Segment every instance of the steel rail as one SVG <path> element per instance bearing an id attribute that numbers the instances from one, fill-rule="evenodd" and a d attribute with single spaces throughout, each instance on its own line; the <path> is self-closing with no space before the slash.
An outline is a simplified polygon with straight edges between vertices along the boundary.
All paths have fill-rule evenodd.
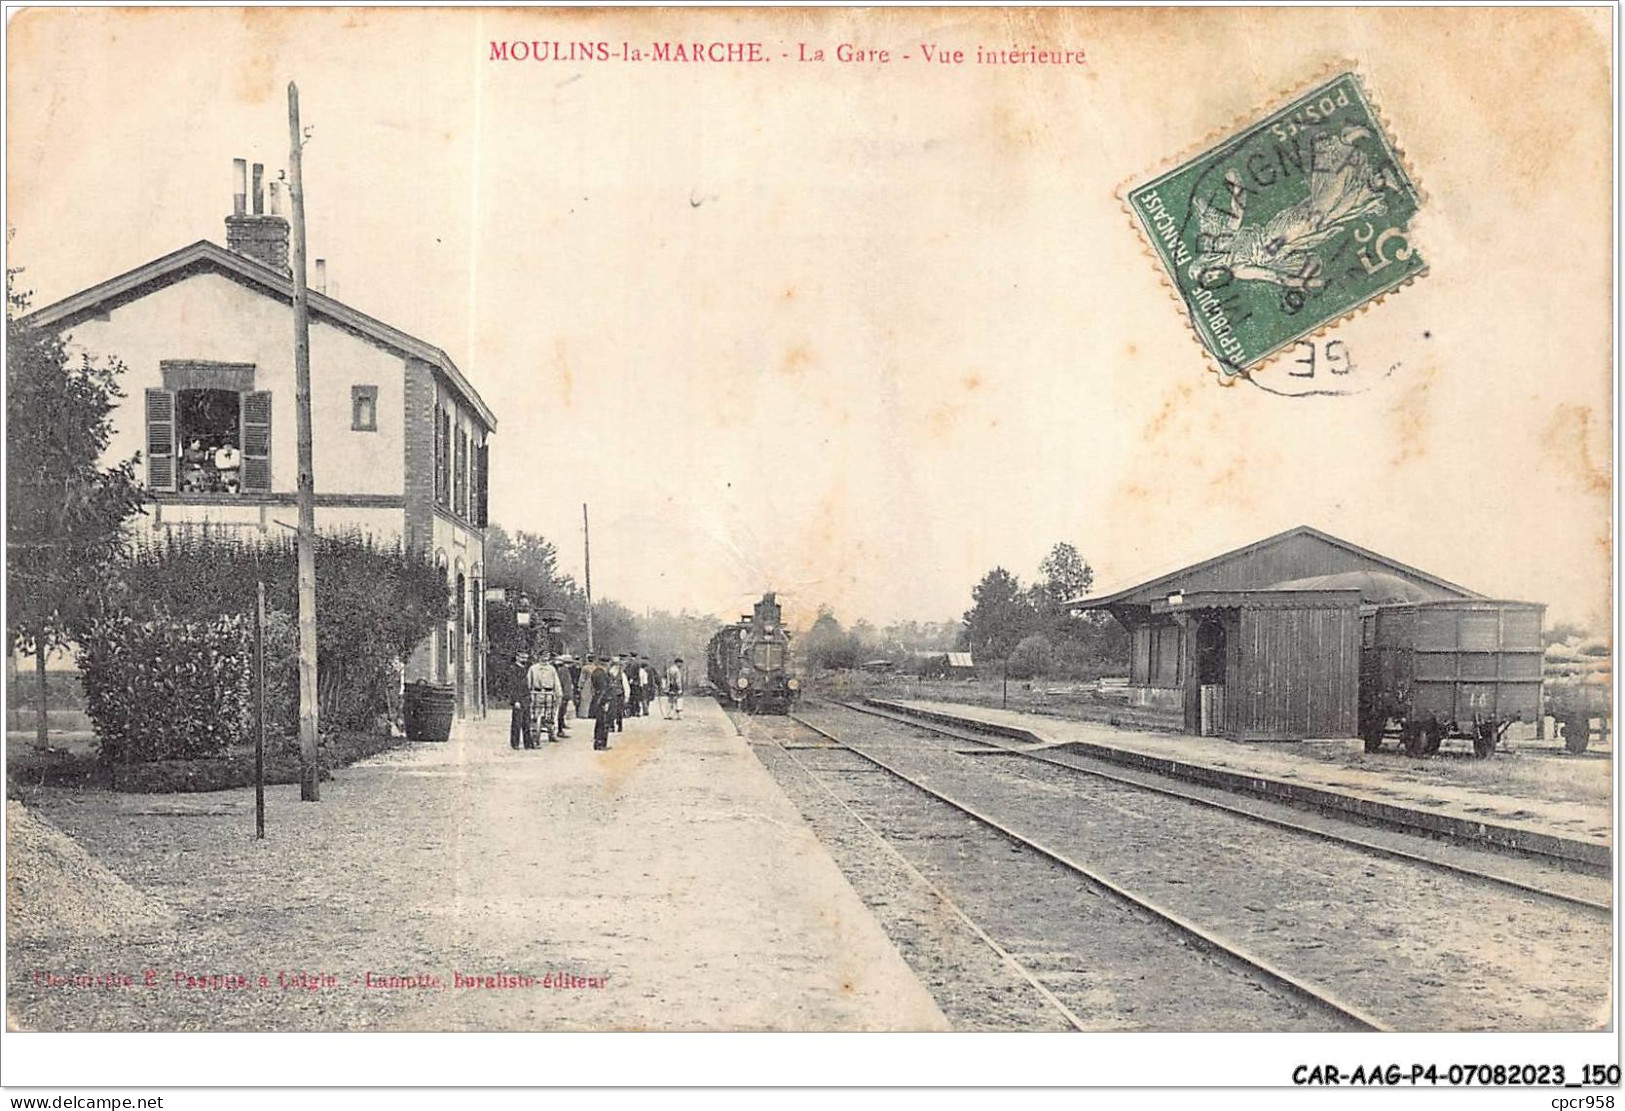
<path id="1" fill-rule="evenodd" d="M 1222 938 L 1181 915 L 1127 889 L 1060 852 L 1014 830 L 991 817 L 923 783 L 865 751 L 792 713 L 790 719 L 871 763 L 922 792 L 975 819 L 1010 840 L 1033 851 L 1079 875 L 1122 902 L 1153 916 L 1222 958 L 1241 965 L 1290 994 L 1361 1029 L 1380 1032 L 1392 1031 L 1388 1025 L 1237 945 Z"/>
<path id="2" fill-rule="evenodd" d="M 1038 979 L 1036 975 L 980 926 L 938 885 L 927 877 L 884 836 L 787 747 L 775 739 L 774 744 L 814 783 L 838 805 L 915 879 L 922 884 L 986 945 L 1060 1013 L 1075 1030 L 1086 1033 L 1089 1028 L 1072 1010 Z M 827 746 L 804 746 L 810 748 Z"/>
<path id="3" fill-rule="evenodd" d="M 1469 878 L 1520 893 L 1579 908 L 1612 919 L 1611 905 L 1402 849 L 1252 811 L 1245 808 L 1177 789 L 1059 760 L 1045 754 L 1001 743 L 968 729 L 958 730 L 872 707 L 839 701 L 831 705 L 945 736 L 985 744 L 995 749 L 1042 763 L 1153 793 L 1160 794 L 1248 819 L 1258 823 L 1315 837 L 1376 856 L 1394 859 Z"/>

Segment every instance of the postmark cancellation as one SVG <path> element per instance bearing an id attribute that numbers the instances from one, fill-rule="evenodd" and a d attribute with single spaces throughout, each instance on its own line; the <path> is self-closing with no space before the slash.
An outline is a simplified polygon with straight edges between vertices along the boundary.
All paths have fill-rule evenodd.
<path id="1" fill-rule="evenodd" d="M 1284 349 L 1374 302 L 1425 272 L 1426 264 L 1410 230 L 1423 199 L 1358 76 L 1350 69 L 1320 84 L 1155 177 L 1124 192 L 1125 201 L 1188 315 L 1190 326 L 1227 382 L 1244 376 Z"/>

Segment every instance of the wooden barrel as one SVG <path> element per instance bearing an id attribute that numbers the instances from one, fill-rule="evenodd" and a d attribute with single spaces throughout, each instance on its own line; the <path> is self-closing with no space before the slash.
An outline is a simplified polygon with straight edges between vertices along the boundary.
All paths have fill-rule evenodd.
<path id="1" fill-rule="evenodd" d="M 455 689 L 451 686 L 420 681 L 406 684 L 404 710 L 405 726 L 408 741 L 447 742 L 449 738 L 456 707 Z"/>

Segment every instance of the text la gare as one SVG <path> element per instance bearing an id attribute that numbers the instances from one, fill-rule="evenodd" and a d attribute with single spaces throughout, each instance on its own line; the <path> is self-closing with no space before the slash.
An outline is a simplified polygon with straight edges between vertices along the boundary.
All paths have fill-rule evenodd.
<path id="1" fill-rule="evenodd" d="M 841 63 L 890 63 L 895 59 L 891 49 L 863 47 L 843 42 L 834 48 L 834 60 Z M 923 61 L 950 64 L 962 64 L 965 60 L 964 52 L 957 50 L 940 50 L 932 44 L 921 44 L 920 50 Z M 797 60 L 801 62 L 822 62 L 827 60 L 826 52 L 823 48 L 811 46 L 804 42 L 797 42 Z"/>

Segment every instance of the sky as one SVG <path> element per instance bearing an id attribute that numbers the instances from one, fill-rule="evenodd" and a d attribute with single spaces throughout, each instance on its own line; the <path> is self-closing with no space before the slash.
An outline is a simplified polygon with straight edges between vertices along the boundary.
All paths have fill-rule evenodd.
<path id="1" fill-rule="evenodd" d="M 826 603 L 844 620 L 955 619 L 981 574 L 999 564 L 1028 580 L 1056 541 L 1076 544 L 1106 590 L 1307 523 L 1485 593 L 1548 603 L 1551 619 L 1606 623 L 1611 601 L 1612 399 L 1608 12 L 1282 10 L 617 12 L 156 10 L 32 11 L 13 17 L 8 75 L 8 259 L 44 304 L 201 238 L 223 241 L 234 157 L 287 165 L 286 82 L 300 84 L 310 256 L 328 259 L 330 293 L 447 351 L 498 415 L 490 491 L 493 520 L 555 541 L 564 569 L 581 577 L 582 503 L 590 504 L 594 593 L 633 606 L 732 615 L 772 587 L 801 622 Z M 1216 381 L 1116 196 L 1340 60 L 1356 64 L 1426 195 L 1416 230 L 1430 273 L 1333 330 L 1358 368 L 1344 397 L 1291 397 Z M 762 41 L 769 63 L 492 62 L 491 41 Z M 1082 67 L 939 66 L 918 58 L 927 45 L 1083 48 Z M 886 65 L 833 61 L 841 42 L 894 52 Z M 1258 383 L 1298 387 L 1281 363 L 1260 373 Z M 831 60 L 797 62 L 802 41 Z"/>

